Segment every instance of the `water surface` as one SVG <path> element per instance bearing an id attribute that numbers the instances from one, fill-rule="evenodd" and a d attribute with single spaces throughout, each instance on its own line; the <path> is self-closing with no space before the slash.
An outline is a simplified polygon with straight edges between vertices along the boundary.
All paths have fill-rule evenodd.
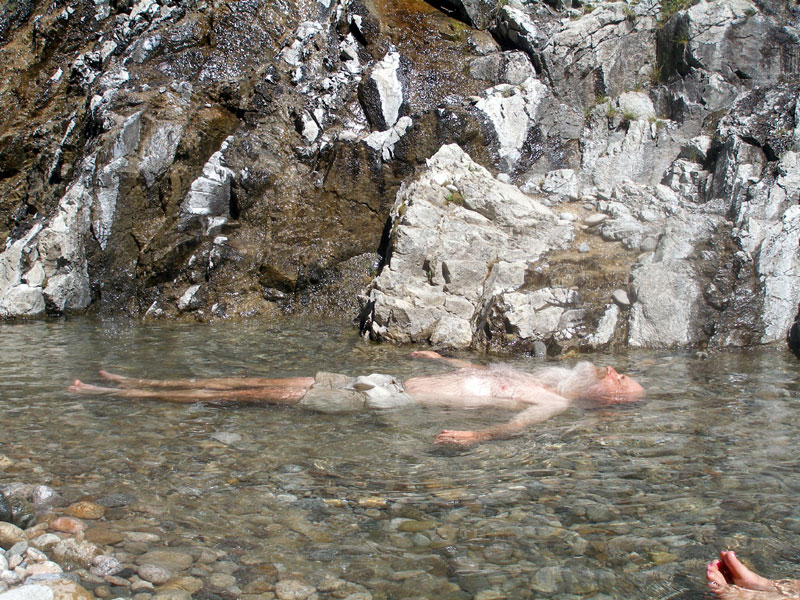
<path id="1" fill-rule="evenodd" d="M 781 349 L 719 353 L 700 360 L 693 353 L 649 352 L 592 356 L 597 364 L 612 364 L 639 379 L 650 393 L 643 403 L 602 409 L 572 410 L 516 438 L 460 450 L 437 447 L 431 441 L 442 428 L 481 428 L 509 417 L 507 413 L 418 408 L 380 413 L 321 415 L 286 407 L 185 405 L 152 401 L 73 396 L 65 388 L 76 377 L 95 383 L 98 367 L 150 378 L 244 375 L 302 377 L 324 369 L 353 375 L 384 371 L 401 377 L 444 370 L 445 366 L 408 358 L 409 349 L 364 342 L 348 324 L 303 319 L 280 323 L 150 324 L 79 318 L 0 325 L 1 451 L 14 465 L 0 475 L 0 482 L 48 483 L 77 498 L 122 493 L 133 495 L 168 546 L 207 546 L 233 565 L 239 587 L 247 587 L 257 566 L 272 565 L 278 577 L 296 577 L 316 585 L 328 574 L 366 586 L 375 598 L 704 598 L 703 567 L 720 548 L 732 548 L 769 576 L 800 576 L 800 516 L 795 509 L 800 476 L 796 437 L 800 411 L 800 362 Z M 523 369 L 534 369 L 534 359 L 520 358 L 509 361 Z"/>

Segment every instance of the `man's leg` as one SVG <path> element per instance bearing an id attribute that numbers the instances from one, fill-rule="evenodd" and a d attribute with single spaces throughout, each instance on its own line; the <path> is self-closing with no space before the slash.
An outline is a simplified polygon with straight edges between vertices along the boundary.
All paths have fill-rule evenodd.
<path id="1" fill-rule="evenodd" d="M 293 381 L 297 381 L 299 386 L 304 386 L 309 378 L 286 378 L 282 379 L 249 377 L 172 379 L 162 380 L 138 378 L 134 378 L 108 372 L 100 369 L 99 374 L 101 378 L 114 382 L 121 388 L 160 388 L 194 390 L 227 390 L 268 387 L 276 385 L 293 386 Z"/>
<path id="2" fill-rule="evenodd" d="M 314 383 L 314 378 L 270 379 L 270 384 L 256 388 L 214 390 L 212 389 L 125 389 L 96 386 L 84 383 L 77 379 L 67 390 L 82 395 L 91 395 L 114 396 L 124 398 L 135 398 L 158 399 L 175 402 L 187 403 L 198 402 L 246 402 L 276 404 L 295 404 L 301 399 Z"/>

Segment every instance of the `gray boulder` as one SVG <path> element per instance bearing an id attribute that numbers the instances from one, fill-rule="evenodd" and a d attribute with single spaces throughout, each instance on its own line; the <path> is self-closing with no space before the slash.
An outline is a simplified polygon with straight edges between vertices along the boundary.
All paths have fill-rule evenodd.
<path id="1" fill-rule="evenodd" d="M 425 342 L 459 348 L 472 346 L 482 334 L 488 309 L 499 298 L 503 298 L 503 310 L 512 321 L 511 326 L 522 329 L 520 335 L 537 339 L 551 331 L 572 301 L 573 293 L 567 290 L 525 290 L 527 271 L 549 250 L 567 245 L 572 237 L 571 225 L 562 221 L 549 209 L 513 186 L 499 182 L 454 144 L 441 148 L 428 162 L 427 169 L 398 193 L 394 209 L 390 255 L 384 268 L 362 300 L 365 331 L 371 338 L 399 342 Z"/>

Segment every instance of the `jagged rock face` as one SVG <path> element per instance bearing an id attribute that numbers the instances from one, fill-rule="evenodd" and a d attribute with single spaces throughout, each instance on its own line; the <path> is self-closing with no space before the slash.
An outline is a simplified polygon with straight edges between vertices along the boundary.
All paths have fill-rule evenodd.
<path id="1" fill-rule="evenodd" d="M 355 311 L 355 291 L 374 268 L 388 211 L 401 180 L 443 140 L 482 143 L 481 123 L 468 101 L 450 113 L 429 112 L 449 93 L 478 91 L 451 75 L 460 68 L 451 58 L 464 43 L 437 36 L 441 43 L 416 51 L 446 65 L 419 82 L 408 82 L 410 40 L 381 34 L 385 21 L 395 27 L 408 15 L 419 15 L 427 28 L 456 23 L 429 7 L 410 2 L 391 7 L 404 13 L 383 15 L 379 7 L 353 2 L 315 2 L 159 3 L 143 0 L 137 3 L 74 3 L 51 15 L 49 5 L 32 3 L 4 22 L 4 96 L 19 106 L 4 112 L 0 156 L 3 178 L 1 237 L 5 244 L 1 315 L 30 315 L 93 307 L 156 316 L 191 312 L 198 316 L 268 313 L 347 274 L 349 311 Z M 64 218 L 72 219 L 62 234 L 72 251 L 45 259 L 46 239 Z M 192 289 L 194 302 L 180 301 Z M 66 204 L 74 214 L 63 216 Z"/>
<path id="2" fill-rule="evenodd" d="M 658 1 L 606 2 L 572 8 L 573 3 L 478 0 L 299 0 L 226 2 L 120 1 L 52 5 L 32 1 L 17 3 L 0 18 L 0 98 L 4 105 L 0 126 L 0 316 L 32 316 L 87 309 L 140 315 L 205 319 L 309 309 L 356 317 L 356 297 L 383 268 L 364 299 L 367 331 L 377 339 L 528 350 L 630 346 L 750 345 L 784 340 L 800 303 L 797 198 L 799 194 L 798 17 L 786 3 L 701 1 L 667 16 Z M 472 237 L 484 239 L 478 251 L 455 243 Z"/>

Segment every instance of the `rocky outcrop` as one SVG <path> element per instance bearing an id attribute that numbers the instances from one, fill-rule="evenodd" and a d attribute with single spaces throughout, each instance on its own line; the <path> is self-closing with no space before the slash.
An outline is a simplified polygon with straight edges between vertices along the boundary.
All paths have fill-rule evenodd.
<path id="1" fill-rule="evenodd" d="M 572 237 L 571 228 L 552 211 L 513 186 L 499 182 L 455 145 L 443 146 L 428 162 L 428 167 L 419 178 L 401 189 L 392 212 L 393 222 L 388 261 L 363 301 L 364 326 L 373 337 L 398 342 L 419 342 L 466 347 L 486 331 L 488 315 L 496 304 L 503 302 L 510 329 L 521 325 L 549 332 L 569 307 L 569 292 L 558 288 L 531 295 L 524 291 L 528 273 L 548 250 L 565 247 Z M 561 297 L 561 306 L 554 305 L 554 297 Z"/>
<path id="2" fill-rule="evenodd" d="M 0 20 L 0 89 L 9 103 L 0 122 L 0 317 L 35 316 L 81 310 L 203 320 L 309 310 L 356 316 L 358 290 L 362 293 L 366 330 L 376 339 L 556 352 L 571 347 L 746 345 L 783 341 L 795 317 L 800 297 L 798 286 L 798 31 L 792 6 L 758 1 L 641 2 L 545 3 L 445 0 L 427 3 L 359 0 L 217 3 L 140 0 L 136 2 L 67 3 L 57 12 L 42 2 L 27 2 Z"/>

